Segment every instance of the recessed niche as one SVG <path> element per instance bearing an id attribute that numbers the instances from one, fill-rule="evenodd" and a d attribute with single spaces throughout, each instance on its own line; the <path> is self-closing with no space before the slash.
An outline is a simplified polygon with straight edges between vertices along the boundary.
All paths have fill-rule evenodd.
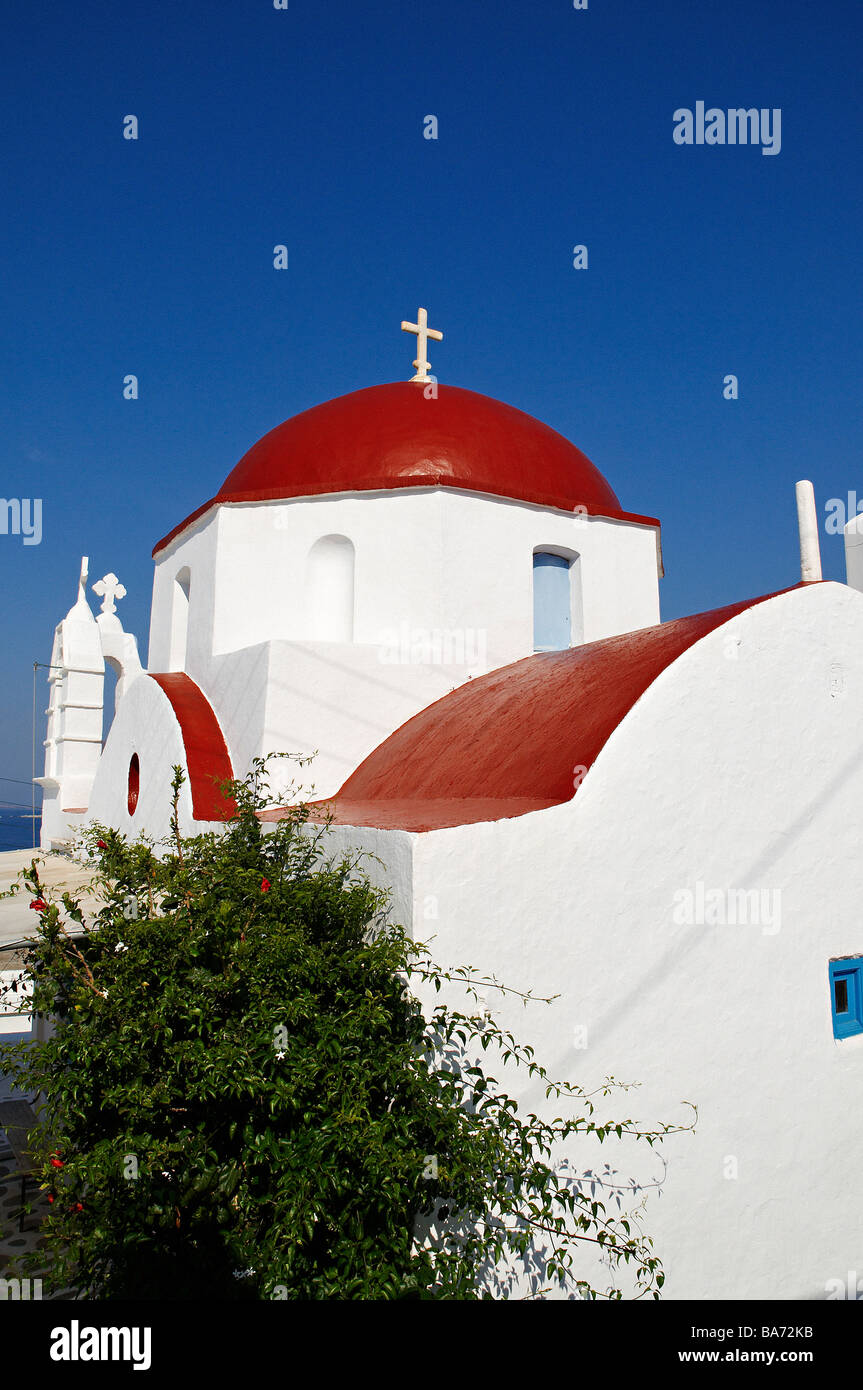
<path id="1" fill-rule="evenodd" d="M 134 753 L 131 757 L 128 774 L 128 789 L 127 800 L 128 812 L 131 817 L 134 813 L 138 802 L 140 780 L 140 767 L 138 754 Z"/>

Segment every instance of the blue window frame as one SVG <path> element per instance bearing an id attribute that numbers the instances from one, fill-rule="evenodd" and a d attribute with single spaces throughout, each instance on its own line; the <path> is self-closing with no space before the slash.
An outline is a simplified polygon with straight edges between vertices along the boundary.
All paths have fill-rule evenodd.
<path id="1" fill-rule="evenodd" d="M 571 600 L 570 561 L 562 556 L 547 552 L 536 552 L 533 557 L 534 637 L 534 651 L 551 651 L 568 649 L 571 643 Z"/>
<path id="2" fill-rule="evenodd" d="M 833 1030 L 835 1038 L 842 1038 L 863 1032 L 863 957 L 854 957 L 830 961 L 829 968 Z"/>

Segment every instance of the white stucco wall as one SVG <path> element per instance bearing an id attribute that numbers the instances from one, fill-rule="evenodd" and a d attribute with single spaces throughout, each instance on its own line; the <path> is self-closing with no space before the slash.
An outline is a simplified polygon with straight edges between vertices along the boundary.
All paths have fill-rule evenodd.
<path id="1" fill-rule="evenodd" d="M 581 555 L 586 642 L 659 621 L 656 534 L 652 527 L 574 514 L 452 489 L 406 489 L 393 491 L 223 506 L 205 515 L 156 557 L 149 670 L 168 670 L 174 575 L 187 566 L 191 574 L 189 675 L 207 680 L 207 658 L 272 640 L 316 641 L 307 583 L 309 557 L 318 540 L 333 535 L 347 536 L 355 548 L 354 642 L 378 646 L 387 632 L 401 628 L 484 631 L 488 670 L 532 652 L 532 556 L 535 548 L 559 547 Z"/>
<path id="2" fill-rule="evenodd" d="M 55 630 L 48 676 L 49 698 L 44 746 L 44 775 L 35 779 L 43 791 L 41 830 L 41 845 L 46 846 L 68 839 L 70 825 L 69 810 L 87 807 L 91 786 L 101 757 L 104 673 L 105 666 L 99 628 L 84 598 L 82 580 L 78 601 Z"/>
<path id="3" fill-rule="evenodd" d="M 191 577 L 190 588 L 185 671 L 195 680 L 206 679 L 213 648 L 214 604 L 214 579 L 217 563 L 220 512 L 215 509 L 196 521 L 167 550 L 156 556 L 151 609 L 148 670 L 159 673 L 176 669 L 172 661 L 172 635 L 174 608 L 174 587 L 177 574 L 188 568 Z M 250 645 L 249 641 L 238 641 L 237 646 Z"/>
<path id="4" fill-rule="evenodd" d="M 863 595 L 832 582 L 791 592 L 754 607 L 702 640 L 659 676 L 611 737 L 571 803 L 523 817 L 413 836 L 413 904 L 400 906 L 443 963 L 468 962 L 518 988 L 560 997 L 550 1006 L 491 1001 L 498 1017 L 533 1046 L 551 1073 L 592 1088 L 608 1074 L 641 1086 L 608 1102 L 611 1113 L 648 1122 L 688 1123 L 684 1100 L 699 1105 L 697 1131 L 672 1138 L 655 1152 L 609 1143 L 580 1150 L 580 1162 L 614 1168 L 647 1184 L 645 1226 L 665 1264 L 667 1298 L 823 1299 L 827 1282 L 863 1265 L 858 1222 L 848 1217 L 863 1155 L 857 1102 L 863 1073 L 863 1037 L 834 1040 L 827 969 L 830 957 L 863 953 L 863 925 L 856 907 L 863 889 L 859 769 L 863 766 Z M 766 890 L 770 916 L 780 889 L 779 918 L 751 925 L 688 925 L 675 921 L 676 894 L 701 882 L 707 890 Z M 540 1086 L 522 1092 L 529 1109 L 545 1105 Z M 385 833 L 375 851 L 388 858 Z"/>
<path id="5" fill-rule="evenodd" d="M 857 514 L 850 519 L 844 528 L 844 539 L 847 583 L 858 590 L 863 590 L 863 514 Z"/>
<path id="6" fill-rule="evenodd" d="M 476 668 L 466 664 L 382 660 L 383 653 L 379 647 L 341 644 L 280 642 L 268 644 L 266 716 L 259 738 L 260 753 L 283 752 L 317 755 L 303 776 L 317 796 L 332 796 L 365 757 L 409 718 L 464 682 Z M 233 745 L 238 751 L 237 767 L 242 766 L 241 744 L 230 722 Z"/>

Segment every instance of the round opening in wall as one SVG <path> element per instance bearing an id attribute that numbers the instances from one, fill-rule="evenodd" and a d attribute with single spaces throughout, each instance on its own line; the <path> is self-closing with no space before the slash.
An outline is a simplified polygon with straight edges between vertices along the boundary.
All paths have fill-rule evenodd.
<path id="1" fill-rule="evenodd" d="M 130 816 L 134 814 L 138 800 L 140 780 L 140 768 L 139 759 L 137 753 L 132 755 L 129 766 L 128 779 L 128 793 L 127 800 L 128 812 Z"/>

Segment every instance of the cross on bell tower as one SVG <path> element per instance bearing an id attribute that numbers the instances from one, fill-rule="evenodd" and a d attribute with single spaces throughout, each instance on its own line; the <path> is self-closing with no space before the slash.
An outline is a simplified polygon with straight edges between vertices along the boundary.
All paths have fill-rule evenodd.
<path id="1" fill-rule="evenodd" d="M 101 613 L 112 614 L 116 613 L 116 599 L 122 599 L 126 594 L 126 589 L 118 580 L 117 576 L 112 572 L 92 585 L 92 590 L 103 599 Z"/>
<path id="2" fill-rule="evenodd" d="M 413 364 L 416 369 L 416 373 L 410 380 L 414 382 L 426 383 L 433 379 L 428 374 L 431 363 L 427 359 L 427 342 L 429 338 L 439 341 L 443 340 L 443 332 L 428 328 L 427 323 L 427 310 L 422 307 L 418 309 L 417 323 L 402 321 L 400 329 L 417 334 L 417 349 L 418 355 Z"/>

